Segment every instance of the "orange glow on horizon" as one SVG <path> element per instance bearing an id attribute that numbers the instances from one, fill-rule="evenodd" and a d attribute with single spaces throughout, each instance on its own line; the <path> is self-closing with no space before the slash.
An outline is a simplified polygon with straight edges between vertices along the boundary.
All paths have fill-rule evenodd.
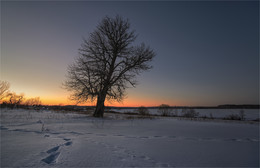
<path id="1" fill-rule="evenodd" d="M 136 107 L 145 106 L 147 107 L 158 106 L 162 104 L 167 104 L 171 106 L 180 106 L 184 104 L 179 102 L 171 103 L 169 102 L 171 101 L 161 102 L 157 100 L 147 100 L 133 99 L 128 98 L 130 99 L 126 99 L 121 102 L 112 101 L 105 101 L 105 106 L 125 107 Z M 89 106 L 94 106 L 96 105 L 96 101 L 92 102 L 82 103 L 78 104 L 65 98 L 63 99 L 51 99 L 43 98 L 45 99 L 41 99 L 43 105 L 70 105 Z"/>
<path id="2" fill-rule="evenodd" d="M 130 93 L 122 102 L 110 101 L 105 101 L 105 106 L 126 107 L 137 107 L 144 106 L 149 107 L 154 106 L 158 106 L 162 104 L 167 104 L 171 106 L 178 106 L 193 105 L 183 100 L 178 100 L 170 98 L 166 98 L 161 96 L 154 97 L 153 95 L 144 95 L 136 93 Z M 64 91 L 65 90 L 55 88 L 54 91 L 52 91 L 48 90 L 48 92 L 43 89 L 39 90 L 32 90 L 32 91 L 28 88 L 24 89 L 25 91 L 25 99 L 40 97 L 40 98 L 42 105 L 69 105 L 90 106 L 94 106 L 96 105 L 96 101 L 92 102 L 82 103 L 78 104 L 74 101 L 69 100 L 69 93 Z M 22 89 L 16 86 L 17 87 L 11 87 L 15 89 L 11 89 L 17 93 L 21 93 L 18 91 L 22 90 Z"/>

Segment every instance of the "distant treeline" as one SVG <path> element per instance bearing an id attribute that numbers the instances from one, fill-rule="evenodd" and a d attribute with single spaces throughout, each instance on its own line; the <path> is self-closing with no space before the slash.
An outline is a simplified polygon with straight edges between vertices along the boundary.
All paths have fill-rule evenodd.
<path id="1" fill-rule="evenodd" d="M 260 109 L 260 105 L 247 105 L 249 104 L 243 105 L 239 105 L 225 104 L 227 105 L 209 106 L 170 106 L 171 109 Z M 44 106 L 47 108 L 51 109 L 68 110 L 76 110 L 91 109 L 95 108 L 95 106 L 83 106 L 71 105 L 67 105 L 65 106 Z M 140 107 L 123 107 L 105 106 L 106 110 L 115 109 L 137 109 Z M 152 109 L 156 109 L 160 106 L 151 106 L 146 108 Z"/>
<path id="2" fill-rule="evenodd" d="M 170 108 L 175 109 L 260 109 L 260 105 L 253 105 L 247 104 L 243 105 L 239 105 L 225 104 L 226 105 L 210 106 L 170 106 Z M 137 107 L 116 107 L 110 106 L 106 108 L 121 109 L 128 109 L 139 108 Z M 150 106 L 152 107 L 148 107 L 146 108 L 152 109 L 156 109 L 160 106 Z"/>
<path id="3" fill-rule="evenodd" d="M 239 105 L 225 104 L 227 105 L 209 106 L 171 106 L 168 108 L 173 109 L 260 109 L 260 105 Z M 66 106 L 60 105 L 40 105 L 40 104 L 36 106 L 38 107 L 45 108 L 45 109 L 60 110 L 71 111 L 71 110 L 75 111 L 90 110 L 95 108 L 95 106 L 86 106 L 68 105 L 64 105 Z M 106 110 L 117 109 L 137 109 L 140 107 L 122 107 L 106 106 L 105 108 Z M 16 106 L 19 108 L 22 108 L 30 106 L 34 106 L 35 108 L 35 105 L 29 105 L 21 104 Z M 3 103 L 1 105 L 0 103 L 0 108 L 11 107 L 9 104 Z M 152 107 L 147 107 L 145 108 L 153 109 L 157 109 L 160 107 L 158 106 L 150 106 Z"/>
<path id="4" fill-rule="evenodd" d="M 218 108 L 221 108 L 228 109 L 226 108 L 231 109 L 260 109 L 260 105 L 251 105 L 247 104 L 243 105 L 237 105 L 227 104 L 225 105 L 219 105 Z"/>

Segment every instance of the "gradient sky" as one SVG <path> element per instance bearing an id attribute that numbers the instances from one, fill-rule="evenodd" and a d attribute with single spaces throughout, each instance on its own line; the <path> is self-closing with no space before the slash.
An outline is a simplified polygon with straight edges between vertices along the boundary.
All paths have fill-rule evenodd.
<path id="1" fill-rule="evenodd" d="M 138 2 L 86 2 L 82 1 L 74 2 L 65 1 L 47 2 L 1 2 L 1 80 L 8 80 L 11 84 L 11 90 L 20 93 L 25 93 L 25 97 L 35 97 L 40 96 L 44 104 L 73 104 L 67 100 L 69 93 L 61 87 L 65 78 L 67 67 L 73 62 L 82 41 L 82 37 L 88 37 L 89 33 L 93 31 L 102 18 L 107 15 L 113 17 L 117 14 L 129 19 L 132 27 L 139 34 L 135 44 L 143 42 L 153 48 L 157 54 L 152 64 L 155 68 L 138 76 L 139 86 L 127 90 L 127 97 L 122 104 L 115 103 L 111 105 L 128 106 L 154 106 L 164 103 L 172 105 L 192 105 L 247 104 L 259 104 L 259 1 L 233 1 L 229 2 L 217 1 L 208 2 L 204 1 L 184 2 L 175 1 L 157 2 L 150 1 Z"/>

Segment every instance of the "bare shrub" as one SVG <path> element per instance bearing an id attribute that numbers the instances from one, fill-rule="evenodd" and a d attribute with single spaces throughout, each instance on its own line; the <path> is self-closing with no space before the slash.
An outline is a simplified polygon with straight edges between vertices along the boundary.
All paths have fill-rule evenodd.
<path id="1" fill-rule="evenodd" d="M 240 110 L 239 113 L 240 114 L 232 114 L 227 116 L 222 119 L 226 120 L 245 120 L 245 114 L 244 110 Z"/>
<path id="2" fill-rule="evenodd" d="M 24 95 L 23 93 L 18 95 L 19 94 L 17 94 L 15 92 L 9 93 L 8 94 L 6 97 L 6 99 L 7 101 L 3 103 L 8 104 L 6 105 L 13 108 L 14 107 L 20 106 L 23 102 L 25 99 Z"/>
<path id="3" fill-rule="evenodd" d="M 26 100 L 24 103 L 24 105 L 29 106 L 40 106 L 41 104 L 41 102 L 40 97 L 34 97 L 36 98 L 31 98 Z"/>
<path id="4" fill-rule="evenodd" d="M 183 109 L 183 111 L 182 109 L 183 117 L 190 118 L 195 118 L 199 116 L 199 112 L 197 112 L 193 109 Z"/>
<path id="5" fill-rule="evenodd" d="M 171 112 L 171 109 L 169 105 L 165 104 L 161 104 L 158 108 L 158 112 L 163 116 L 169 116 Z"/>
<path id="6" fill-rule="evenodd" d="M 147 107 L 141 106 L 140 108 L 139 106 L 137 110 L 138 114 L 139 114 L 143 116 L 148 116 L 149 115 L 149 111 Z"/>
<path id="7" fill-rule="evenodd" d="M 214 114 L 210 113 L 210 119 L 214 119 L 213 115 Z"/>
<path id="8" fill-rule="evenodd" d="M 1 101 L 7 97 L 8 93 L 9 93 L 10 83 L 6 81 L 0 81 L 0 101 Z"/>
<path id="9" fill-rule="evenodd" d="M 230 114 L 232 115 L 229 115 L 223 118 L 225 120 L 241 120 L 241 117 L 239 115 L 235 114 Z"/>
<path id="10" fill-rule="evenodd" d="M 241 119 L 241 120 L 245 120 L 245 114 L 244 110 L 240 110 L 239 115 Z"/>
<path id="11" fill-rule="evenodd" d="M 174 111 L 173 116 L 177 117 L 178 115 L 178 111 L 177 107 Z"/>

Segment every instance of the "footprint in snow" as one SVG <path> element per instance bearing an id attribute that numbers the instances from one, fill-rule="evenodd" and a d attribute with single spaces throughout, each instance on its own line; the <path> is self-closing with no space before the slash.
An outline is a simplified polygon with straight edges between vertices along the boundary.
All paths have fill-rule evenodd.
<path id="1" fill-rule="evenodd" d="M 57 152 L 53 153 L 47 157 L 41 160 L 44 162 L 48 164 L 55 163 L 56 161 L 56 160 L 60 154 L 60 152 Z"/>
<path id="2" fill-rule="evenodd" d="M 156 135 L 152 137 L 156 138 L 162 138 L 162 136 Z"/>
<path id="3" fill-rule="evenodd" d="M 0 130 L 7 130 L 9 129 L 3 126 L 0 126 Z"/>
<path id="4" fill-rule="evenodd" d="M 108 136 L 105 134 L 95 134 L 98 136 Z"/>
<path id="5" fill-rule="evenodd" d="M 157 162 L 156 167 L 172 167 L 172 166 L 166 163 L 158 163 Z"/>
<path id="6" fill-rule="evenodd" d="M 55 146 L 57 147 L 54 147 L 48 150 L 47 153 L 49 154 L 58 150 L 60 146 Z"/>
<path id="7" fill-rule="evenodd" d="M 63 138 L 64 141 L 66 141 L 64 144 L 56 146 L 46 151 L 46 153 L 51 154 L 45 158 L 40 161 L 42 161 L 48 164 L 50 164 L 55 163 L 57 159 L 61 152 L 57 150 L 59 150 L 62 146 L 68 146 L 72 145 L 72 143 L 71 139 L 67 138 Z"/>
<path id="8" fill-rule="evenodd" d="M 50 164 L 55 163 L 57 159 L 60 154 L 60 152 L 58 152 L 58 151 L 60 147 L 61 146 L 56 146 L 52 148 L 47 151 L 46 153 L 51 154 L 45 158 L 40 161 L 42 161 L 48 164 Z"/>
<path id="9" fill-rule="evenodd" d="M 152 160 L 147 156 L 144 155 L 140 156 L 141 159 L 146 160 Z"/>
<path id="10" fill-rule="evenodd" d="M 142 139 L 148 139 L 150 137 L 146 136 L 142 136 L 138 138 Z"/>
<path id="11" fill-rule="evenodd" d="M 73 144 L 71 143 L 73 142 L 69 141 L 64 144 L 65 146 L 69 146 Z"/>
<path id="12" fill-rule="evenodd" d="M 63 140 L 68 141 L 72 140 L 68 138 L 63 138 Z"/>

